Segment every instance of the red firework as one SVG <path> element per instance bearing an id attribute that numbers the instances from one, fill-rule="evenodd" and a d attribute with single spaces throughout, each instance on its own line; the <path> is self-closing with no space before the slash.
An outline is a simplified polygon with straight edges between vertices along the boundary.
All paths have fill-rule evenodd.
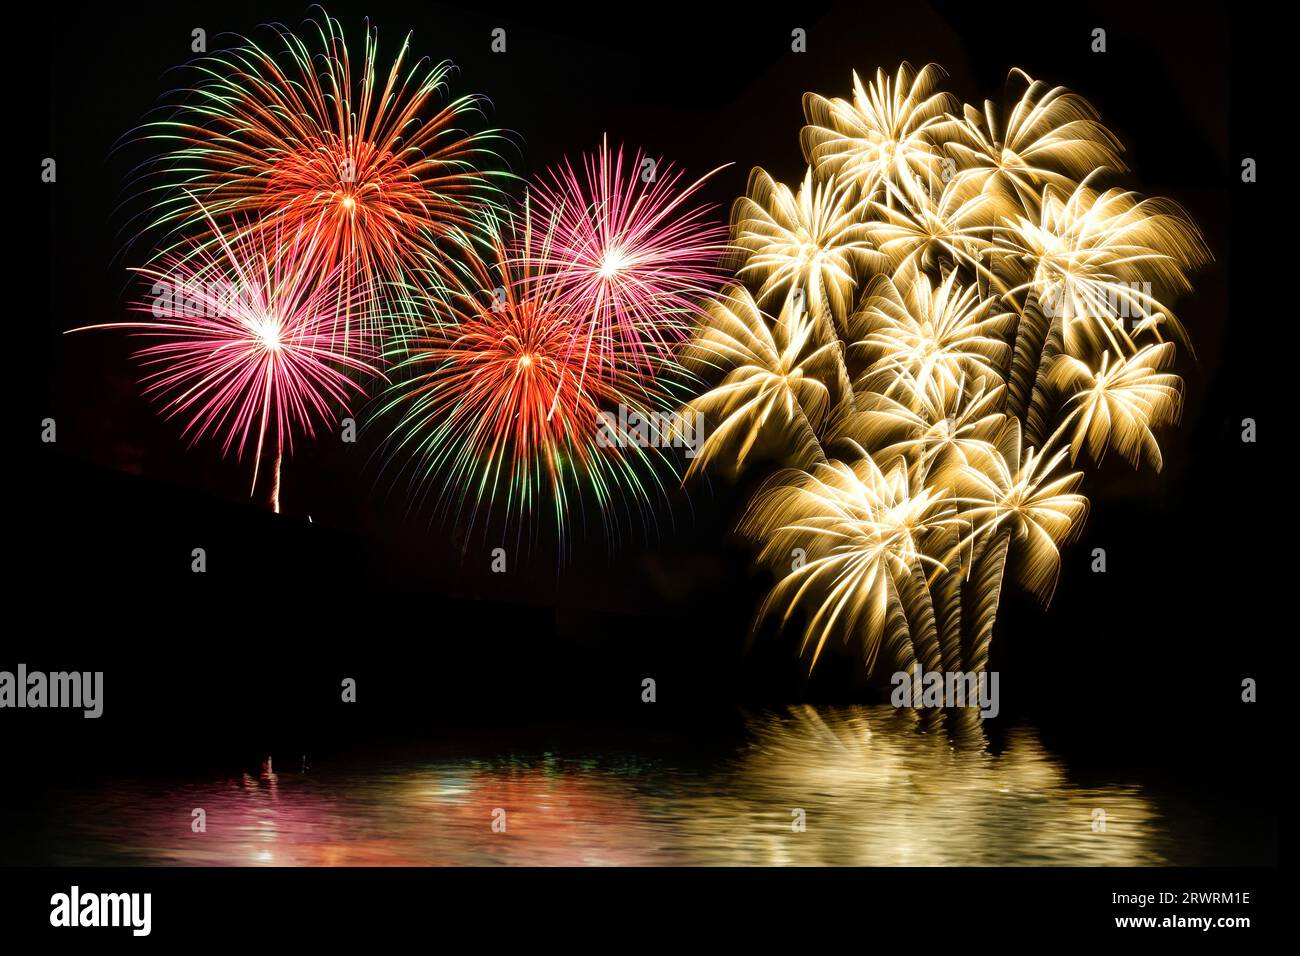
<path id="1" fill-rule="evenodd" d="M 477 512 L 481 506 L 497 506 L 507 516 L 531 512 L 536 502 L 552 506 L 560 531 L 581 487 L 590 488 L 603 512 L 619 488 L 641 491 L 639 467 L 648 459 L 663 459 L 656 449 L 618 447 L 615 422 L 619 407 L 643 410 L 658 387 L 621 360 L 595 375 L 579 341 L 584 325 L 572 302 L 560 296 L 557 282 L 529 265 L 534 241 L 526 210 L 522 229 L 508 234 L 496 223 L 483 230 L 492 236 L 490 254 L 480 257 L 466 239 L 460 281 L 445 290 L 435 308 L 451 316 L 399 344 L 393 384 L 385 410 L 398 411 L 392 442 L 420 485 L 443 496 L 444 503 Z"/>
<path id="2" fill-rule="evenodd" d="M 309 45 L 285 27 L 273 26 L 275 44 L 266 51 L 251 40 L 195 63 L 198 80 L 161 119 L 144 125 L 144 136 L 170 150 L 147 169 L 161 176 L 148 190 L 161 196 L 150 218 L 183 231 L 196 224 L 189 198 L 196 195 L 216 220 L 235 213 L 252 230 L 319 233 L 316 267 L 325 273 L 344 263 L 343 289 L 362 289 L 372 298 L 400 296 L 411 276 L 440 261 L 434 245 L 451 230 L 469 228 L 477 212 L 496 201 L 495 175 L 483 166 L 495 164 L 496 131 L 467 132 L 466 127 L 481 115 L 485 102 L 478 96 L 447 97 L 447 86 L 455 68 L 448 62 L 407 64 L 409 35 L 386 71 L 378 65 L 377 31 L 368 28 L 359 70 L 355 72 L 339 22 L 324 16 L 310 24 L 318 42 Z M 368 317 L 379 320 L 384 310 L 371 308 Z"/>

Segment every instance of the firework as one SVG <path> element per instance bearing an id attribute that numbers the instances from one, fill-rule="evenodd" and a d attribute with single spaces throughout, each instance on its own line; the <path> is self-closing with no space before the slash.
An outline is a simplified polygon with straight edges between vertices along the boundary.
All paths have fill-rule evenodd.
<path id="1" fill-rule="evenodd" d="M 884 188 L 890 202 L 871 201 L 873 221 L 868 224 L 868 233 L 874 246 L 889 260 L 889 269 L 896 277 L 907 278 L 919 272 L 934 271 L 942 265 L 957 264 L 974 269 L 983 277 L 989 275 L 982 262 L 991 246 L 999 205 L 989 194 L 974 191 L 966 180 L 955 177 L 937 194 L 926 193 L 909 198 L 890 183 Z"/>
<path id="2" fill-rule="evenodd" d="M 1173 343 L 1145 346 L 1126 360 L 1112 361 L 1109 351 L 1102 354 L 1099 368 L 1094 371 L 1086 364 L 1070 356 L 1060 356 L 1052 369 L 1051 378 L 1055 386 L 1069 396 L 1070 413 L 1062 423 L 1062 428 L 1073 426 L 1071 461 L 1075 460 L 1085 442 L 1095 461 L 1099 461 L 1107 448 L 1113 445 L 1120 454 L 1136 468 L 1144 456 L 1158 472 L 1164 462 L 1152 428 L 1177 422 L 1182 402 L 1182 382 L 1179 377 L 1163 370 L 1173 361 Z"/>
<path id="3" fill-rule="evenodd" d="M 141 182 L 152 203 L 145 228 L 185 232 L 208 225 L 192 215 L 191 195 L 197 197 L 223 229 L 234 215 L 247 231 L 292 235 L 301 230 L 319 237 L 314 244 L 315 268 L 325 274 L 344 264 L 340 285 L 348 302 L 368 301 L 367 309 L 348 312 L 344 337 L 371 332 L 365 325 L 383 319 L 382 298 L 399 294 L 415 274 L 440 259 L 435 245 L 451 230 L 468 228 L 483 205 L 496 201 L 494 146 L 500 135 L 493 131 L 467 132 L 486 104 L 477 96 L 450 97 L 448 89 L 455 68 L 449 63 L 409 62 L 409 34 L 387 67 L 382 66 L 376 30 L 368 29 L 357 69 L 338 21 L 323 14 L 305 28 L 306 41 L 283 26 L 271 26 L 269 45 L 241 38 L 235 48 L 192 63 L 193 85 L 177 94 L 140 132 L 147 141 L 165 148 L 165 154 L 145 166 Z M 215 229 L 206 240 L 218 241 Z"/>
<path id="4" fill-rule="evenodd" d="M 1025 446 L 1019 419 L 1009 419 L 998 441 L 997 453 L 984 461 L 984 466 L 966 471 L 965 500 L 971 504 L 965 513 L 974 526 L 973 535 L 979 538 L 1015 539 L 1024 559 L 1016 564 L 1021 583 L 1045 603 L 1050 600 L 1059 573 L 1060 545 L 1076 535 L 1087 512 L 1088 500 L 1075 492 L 1083 476 L 1077 472 L 1060 474 L 1058 468 L 1067 453 L 1064 449 L 1051 453 Z"/>
<path id="5" fill-rule="evenodd" d="M 810 668 L 815 665 L 828 638 L 838 630 L 861 639 L 869 668 L 884 648 L 888 661 L 900 669 L 918 661 L 928 669 L 939 669 L 941 661 L 934 616 L 924 578 L 930 570 L 945 570 L 929 543 L 962 523 L 944 490 L 915 485 L 901 457 L 882 470 L 871 456 L 862 456 L 852 464 L 829 462 L 791 476 L 778 474 L 771 488 L 758 494 L 740 529 L 763 544 L 759 559 L 786 572 L 768 599 L 765 610 L 781 608 L 785 620 L 801 605 L 809 611 L 802 644 L 813 647 Z M 805 556 L 791 568 L 790 554 Z"/>
<path id="6" fill-rule="evenodd" d="M 715 424 L 690 465 L 689 474 L 714 464 L 734 473 L 760 450 L 783 450 L 790 464 L 807 464 L 824 457 L 814 431 L 823 424 L 835 401 L 850 390 L 847 376 L 839 372 L 839 343 L 822 341 L 817 334 L 817 322 L 790 295 L 775 320 L 761 311 L 747 288 L 734 286 L 728 295 L 713 303 L 698 335 L 685 354 L 684 364 L 700 378 L 720 371 L 724 377 L 718 386 L 690 403 L 688 411 L 701 413 Z"/>
<path id="7" fill-rule="evenodd" d="M 1047 604 L 1059 578 L 1062 549 L 1079 534 L 1088 511 L 1081 472 L 1067 470 L 1085 448 L 1095 462 L 1111 447 L 1133 465 L 1163 466 L 1156 430 L 1179 419 L 1183 381 L 1168 369 L 1188 336 L 1170 307 L 1209 255 L 1195 225 L 1177 204 L 1102 183 L 1123 170 L 1120 145 L 1085 99 L 1013 71 L 1010 109 L 964 107 L 937 90 L 941 70 L 902 65 L 892 77 L 880 70 L 867 86 L 855 75 L 852 101 L 806 94 L 802 149 L 810 168 L 797 197 L 756 169 L 734 215 L 738 279 L 754 283 L 758 302 L 783 294 L 788 306 L 776 320 L 762 314 L 746 289 L 734 290 L 703 314 L 692 345 L 696 372 L 712 386 L 687 406 L 709 412 L 715 428 L 695 465 L 733 474 L 764 459 L 794 466 L 769 477 L 739 526 L 777 580 L 760 614 L 804 621 L 803 643 L 815 664 L 834 634 L 859 648 L 867 667 L 985 670 L 1001 595 L 1010 580 Z M 835 318 L 817 323 L 788 305 L 792 301 Z"/>
<path id="8" fill-rule="evenodd" d="M 648 495 L 665 491 L 657 475 L 669 460 L 659 447 L 630 440 L 618 424 L 631 414 L 647 420 L 656 410 L 673 408 L 655 376 L 642 374 L 640 364 L 618 353 L 604 366 L 582 346 L 587 327 L 558 278 L 536 269 L 533 249 L 551 240 L 549 229 L 539 237 L 534 232 L 528 206 L 519 221 L 489 220 L 479 230 L 492 238 L 488 252 L 480 256 L 475 241 L 463 236 L 457 281 L 445 284 L 430 307 L 447 317 L 404 339 L 392 354 L 395 381 L 383 406 L 399 419 L 390 437 L 391 459 L 413 479 L 420 498 L 436 492 L 443 510 L 466 515 L 471 526 L 491 518 L 516 519 L 521 530 L 538 511 L 550 507 L 562 544 L 570 516 L 589 491 L 603 518 L 612 523 L 619 508 L 641 512 Z"/>
<path id="9" fill-rule="evenodd" d="M 578 170 L 567 160 L 538 179 L 529 189 L 533 215 L 547 227 L 546 241 L 515 255 L 527 258 L 527 266 L 553 287 L 555 297 L 581 326 L 580 342 L 584 364 L 605 372 L 629 361 L 643 371 L 651 371 L 687 334 L 702 300 L 723 284 L 720 260 L 725 248 L 725 226 L 708 218 L 713 207 L 698 201 L 697 194 L 712 172 L 692 182 L 679 171 L 638 151 L 626 162 L 622 147 L 612 153 L 604 139 L 596 152 L 584 156 Z"/>
<path id="10" fill-rule="evenodd" d="M 1007 85 L 1025 83 L 1024 91 L 1004 116 L 990 100 L 985 102 L 983 112 L 969 105 L 964 106 L 962 123 L 945 128 L 954 135 L 943 147 L 960 165 L 953 181 L 978 188 L 984 194 L 1004 198 L 1010 208 L 1036 205 L 1043 184 L 1067 188 L 1100 167 L 1122 172 L 1125 167 L 1119 155 L 1123 146 L 1100 122 L 1096 111 L 1086 99 L 1061 87 L 1052 88 L 1017 69 L 1011 70 Z"/>
<path id="11" fill-rule="evenodd" d="M 1013 316 L 999 310 L 999 300 L 980 297 L 975 286 L 961 287 L 955 270 L 936 284 L 924 273 L 909 282 L 897 283 L 889 276 L 878 276 L 865 293 L 863 304 L 852 320 L 856 350 L 874 358 L 861 389 L 888 395 L 904 391 L 925 393 L 934 404 L 966 382 L 996 382 L 1009 351 L 1001 336 Z"/>
<path id="12" fill-rule="evenodd" d="M 894 381 L 898 397 L 879 392 L 860 392 L 855 410 L 843 416 L 836 429 L 828 434 L 828 443 L 850 442 L 864 453 L 886 462 L 902 456 L 921 480 L 953 488 L 965 470 L 983 466 L 1007 420 L 1001 410 L 1005 403 L 1005 387 L 968 389 L 963 381 L 948 393 L 935 393 L 900 373 Z"/>
<path id="13" fill-rule="evenodd" d="M 1179 341 L 1186 343 L 1186 333 L 1165 302 L 1190 288 L 1186 273 L 1208 261 L 1198 230 L 1175 203 L 1160 199 L 1144 199 L 1132 192 L 1113 188 L 1098 192 L 1087 179 L 1067 194 L 1048 185 L 1033 217 L 1022 213 L 1006 220 L 997 240 L 998 254 L 1011 273 L 1022 269 L 1025 278 L 1011 293 L 1032 292 L 1046 321 L 1058 327 L 1067 353 L 1077 355 L 1099 347 L 1129 354 L 1135 350 L 1135 337 L 1147 330 L 1163 341 L 1162 325 Z"/>
<path id="14" fill-rule="evenodd" d="M 762 304 L 796 289 L 807 295 L 809 311 L 820 320 L 844 321 L 858 273 L 877 255 L 868 239 L 869 229 L 862 216 L 859 202 L 852 201 L 850 184 L 814 183 L 810 167 L 796 195 L 786 185 L 776 182 L 762 168 L 751 171 L 747 193 L 733 206 L 732 227 L 739 277 L 760 280 L 757 298 Z"/>
<path id="15" fill-rule="evenodd" d="M 285 226 L 274 231 L 240 229 L 232 239 L 213 229 L 215 239 L 162 255 L 153 265 L 135 270 L 150 286 L 150 296 L 138 299 L 132 308 L 150 319 L 86 327 L 123 329 L 154 342 L 135 353 L 145 372 L 141 383 L 146 394 L 160 402 L 163 416 L 185 420 L 183 433 L 193 444 L 205 438 L 220 440 L 223 456 L 233 450 L 240 461 L 250 451 L 253 460 L 252 495 L 264 456 L 274 448 L 270 497 L 272 509 L 278 512 L 281 457 L 292 450 L 295 431 L 314 438 L 318 428 L 335 421 L 336 409 L 365 394 L 356 379 L 376 375 L 373 350 L 359 339 L 346 352 L 340 345 L 349 315 L 364 314 L 363 294 L 344 281 L 340 265 L 322 275 L 318 270 L 320 231 L 286 233 Z"/>
<path id="16" fill-rule="evenodd" d="M 950 113 L 955 102 L 951 95 L 936 91 L 943 72 L 933 63 L 917 71 L 904 62 L 892 77 L 878 69 L 874 81 L 865 87 L 857 73 L 853 72 L 853 100 L 829 99 L 810 93 L 804 95 L 805 125 L 801 137 L 805 159 L 821 173 L 832 174 L 857 184 L 861 196 L 870 197 L 889 182 L 906 193 L 920 195 L 924 185 L 942 181 L 942 156 L 936 142 L 951 134 L 956 125 Z"/>

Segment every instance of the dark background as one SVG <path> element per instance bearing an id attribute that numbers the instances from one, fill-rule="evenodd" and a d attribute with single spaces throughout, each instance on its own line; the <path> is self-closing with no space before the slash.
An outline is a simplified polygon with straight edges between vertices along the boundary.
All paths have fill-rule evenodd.
<path id="1" fill-rule="evenodd" d="M 39 788 L 114 773 L 251 764 L 266 753 L 331 752 L 510 727 L 536 737 L 561 724 L 603 740 L 635 734 L 662 741 L 735 734 L 737 706 L 867 699 L 850 653 L 827 659 L 809 681 L 792 636 L 764 634 L 747 649 L 753 615 L 766 583 L 730 533 L 748 488 L 694 486 L 646 532 L 630 527 L 615 539 L 579 524 L 567 562 L 545 544 L 511 556 L 507 575 L 487 574 L 493 541 L 470 537 L 406 506 L 368 460 L 374 443 L 304 442 L 285 466 L 282 516 L 248 499 L 249 469 L 206 444 L 191 449 L 139 394 L 126 336 L 62 331 L 121 315 L 126 276 L 116 233 L 131 153 L 110 150 L 176 80 L 166 72 L 188 58 L 191 29 L 250 34 L 268 19 L 296 25 L 308 12 L 300 3 L 229 3 L 82 12 L 70 25 L 54 9 L 28 33 L 40 137 L 26 145 L 58 160 L 58 184 L 36 186 L 29 148 L 19 150 L 22 191 L 35 193 L 34 226 L 13 224 L 20 251 L 15 279 L 32 290 L 12 307 L 14 416 L 10 618 L 0 668 L 105 670 L 105 717 L 93 722 L 65 712 L 5 711 L 0 731 L 12 767 Z M 1087 11 L 948 3 L 906 10 L 806 3 L 776 14 L 754 8 L 623 4 L 616 12 L 330 3 L 354 42 L 366 13 L 378 27 L 382 54 L 412 28 L 414 50 L 461 66 L 454 90 L 489 95 L 495 124 L 518 134 L 512 169 L 525 177 L 609 138 L 665 156 L 697 175 L 730 162 L 706 190 L 722 216 L 755 164 L 790 182 L 800 177 L 801 93 L 849 96 L 851 72 L 937 61 L 950 72 L 946 88 L 968 103 L 999 97 L 1010 66 L 1086 95 L 1126 146 L 1132 188 L 1178 199 L 1202 228 L 1215 258 L 1177 309 L 1199 352 L 1181 364 L 1189 389 L 1183 425 L 1163 437 L 1165 473 L 1134 473 L 1115 456 L 1086 480 L 1093 507 L 1083 539 L 1070 549 L 1050 612 L 1008 590 L 991 661 L 1002 676 L 1003 725 L 1027 719 L 1079 775 L 1156 768 L 1168 786 L 1203 794 L 1227 843 L 1240 833 L 1245 861 L 1273 855 L 1276 686 L 1266 679 L 1278 641 L 1270 599 L 1285 565 L 1272 555 L 1288 503 L 1258 451 L 1278 436 L 1263 407 L 1275 350 L 1256 338 L 1271 317 L 1254 276 L 1265 275 L 1257 229 L 1270 211 L 1266 184 L 1240 184 L 1240 157 L 1254 155 L 1266 169 L 1255 116 L 1272 106 L 1241 27 L 1211 10 L 1167 15 L 1110 3 Z M 339 704 L 341 678 L 359 680 L 359 704 Z M 1260 421 L 1261 444 L 1239 441 L 1242 418 Z M 40 444 L 37 422 L 57 419 L 58 444 Z M 1242 678 L 1259 680 L 1261 703 L 1240 702 Z M 808 29 L 808 54 L 790 53 L 790 30 Z M 39 840 L 39 813 L 7 816 Z M 640 703 L 641 678 L 657 679 L 659 703 Z M 508 30 L 508 53 L 489 53 L 490 30 Z M 1088 571 L 1093 547 L 1107 549 L 1108 574 Z M 190 573 L 191 548 L 207 549 L 208 573 Z M 1090 52 L 1092 28 L 1108 30 L 1108 52 Z M 1232 82 L 1250 91 L 1229 101 L 1229 64 L 1236 46 Z"/>

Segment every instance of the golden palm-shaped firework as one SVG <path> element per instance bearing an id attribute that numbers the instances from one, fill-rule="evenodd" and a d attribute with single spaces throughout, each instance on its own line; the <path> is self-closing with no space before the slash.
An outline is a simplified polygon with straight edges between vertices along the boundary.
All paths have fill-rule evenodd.
<path id="1" fill-rule="evenodd" d="M 1066 352 L 1075 355 L 1100 345 L 1128 355 L 1135 351 L 1134 336 L 1136 329 L 1153 329 L 1158 340 L 1163 340 L 1159 327 L 1165 324 L 1178 340 L 1186 341 L 1185 332 L 1163 300 L 1191 289 L 1186 273 L 1208 260 L 1200 233 L 1177 204 L 1163 199 L 1142 199 L 1135 193 L 1114 188 L 1099 192 L 1086 180 L 1067 195 L 1050 186 L 1045 190 L 1036 218 L 1021 214 L 1006 222 L 997 242 L 999 257 L 1023 269 L 1027 277 L 1012 292 L 1032 291 L 1048 321 L 1059 325 Z"/>
<path id="2" fill-rule="evenodd" d="M 688 474 L 712 464 L 734 472 L 750 458 L 758 445 L 781 452 L 788 463 L 807 465 L 823 457 L 815 431 L 826 419 L 833 405 L 850 391 L 838 341 L 819 338 L 815 320 L 789 296 L 775 320 L 764 314 L 746 288 L 735 286 L 727 297 L 710 304 L 708 320 L 683 357 L 687 369 L 700 376 L 719 370 L 725 375 L 719 385 L 694 401 L 689 409 L 716 423 L 692 460 Z"/>
<path id="3" fill-rule="evenodd" d="M 998 452 L 993 443 L 1006 427 L 1006 417 L 999 412 L 1006 390 L 1000 385 L 990 391 L 966 387 L 965 381 L 941 396 L 917 387 L 905 373 L 898 377 L 904 401 L 879 392 L 860 391 L 855 398 L 856 409 L 844 415 L 830 438 L 837 447 L 846 446 L 877 461 L 906 460 L 914 487 L 959 488 L 969 481 L 967 474 L 971 469 L 990 467 Z M 943 553 L 947 572 L 931 575 L 927 581 L 944 671 L 957 671 L 962 669 L 962 543 L 958 528 L 952 528 L 946 540 L 938 534 L 933 540 L 937 553 Z"/>
<path id="4" fill-rule="evenodd" d="M 904 457 L 922 480 L 951 487 L 955 485 L 953 476 L 971 467 L 980 467 L 994 451 L 992 444 L 1002 432 L 1007 417 L 1000 411 L 1005 400 L 1005 387 L 999 385 L 990 390 L 965 388 L 963 384 L 946 395 L 937 395 L 919 388 L 905 377 L 899 377 L 906 384 L 899 390 L 905 400 L 878 392 L 860 393 L 856 399 L 857 408 L 845 417 L 834 438 L 845 437 L 857 443 L 879 461 Z"/>
<path id="5" fill-rule="evenodd" d="M 867 290 L 862 305 L 849 324 L 856 340 L 852 351 L 868 354 L 873 359 L 863 381 L 866 388 L 889 395 L 913 388 L 935 399 L 946 395 L 964 381 L 998 383 L 1008 350 L 1002 335 L 1013 316 L 1000 310 L 997 298 L 981 298 L 975 286 L 961 287 L 955 269 L 936 284 L 924 273 L 901 285 L 888 275 L 875 278 Z"/>
<path id="6" fill-rule="evenodd" d="M 918 661 L 931 670 L 941 667 L 941 659 L 926 574 L 946 570 L 927 545 L 942 531 L 960 524 L 955 507 L 944 491 L 915 485 L 901 457 L 884 470 L 865 454 L 851 465 L 836 461 L 817 465 L 809 472 L 778 474 L 770 487 L 758 494 L 740 529 L 762 543 L 760 560 L 777 569 L 788 568 L 769 597 L 763 611 L 780 609 L 786 621 L 801 607 L 809 613 L 802 646 L 813 645 L 811 668 L 831 635 L 838 632 L 859 637 L 869 667 L 884 649 L 891 662 L 902 668 Z"/>
<path id="7" fill-rule="evenodd" d="M 1190 288 L 1188 274 L 1210 258 L 1199 231 L 1179 205 L 1101 183 L 1124 170 L 1120 144 L 1083 97 L 1012 70 L 1009 107 L 963 108 L 936 88 L 942 72 L 934 64 L 917 71 L 906 64 L 864 86 L 855 72 L 852 100 L 806 94 L 802 147 L 810 168 L 797 197 L 758 169 L 732 215 L 740 279 L 756 282 L 760 302 L 784 293 L 787 304 L 778 321 L 764 319 L 742 288 L 705 315 L 694 341 L 695 371 L 724 378 L 693 405 L 723 419 L 692 469 L 718 463 L 733 471 L 761 456 L 797 466 L 770 477 L 740 524 L 779 579 L 762 610 L 779 610 L 785 622 L 805 613 L 804 643 L 814 664 L 835 633 L 859 646 L 869 667 L 881 660 L 900 666 L 984 671 L 1005 576 L 1047 604 L 1060 574 L 1061 549 L 1079 534 L 1088 510 L 1080 473 L 1067 469 L 1085 448 L 1096 461 L 1111 447 L 1132 464 L 1163 465 L 1155 430 L 1178 420 L 1183 381 L 1167 369 L 1186 333 L 1170 305 Z M 789 306 L 804 289 L 812 316 Z"/>
<path id="8" fill-rule="evenodd" d="M 1059 356 L 1051 372 L 1051 379 L 1057 387 L 1072 394 L 1068 404 L 1073 407 L 1063 426 L 1072 426 L 1071 461 L 1075 460 L 1085 443 L 1094 460 L 1099 461 L 1107 448 L 1112 447 L 1136 468 L 1145 456 L 1159 472 L 1164 462 L 1152 427 L 1174 423 L 1182 410 L 1182 379 L 1163 370 L 1172 362 L 1174 349 L 1172 342 L 1145 346 L 1127 360 L 1113 360 L 1109 351 L 1102 354 L 1099 368 L 1095 371 L 1085 363 L 1070 356 Z"/>
<path id="9" fill-rule="evenodd" d="M 1047 373 L 1058 354 L 1087 355 L 1106 349 L 1125 356 L 1138 350 L 1137 339 L 1149 335 L 1163 341 L 1162 326 L 1167 326 L 1177 340 L 1186 342 L 1186 335 L 1167 303 L 1174 296 L 1190 288 L 1186 273 L 1209 257 L 1198 230 L 1177 204 L 1113 188 L 1098 192 L 1088 178 L 1067 195 L 1048 185 L 1037 208 L 1006 219 L 997 241 L 995 269 L 1020 278 L 1008 298 L 1022 297 L 1009 381 L 1009 411 L 1023 417 L 1029 442 L 1038 444 L 1047 433 Z"/>
<path id="10" fill-rule="evenodd" d="M 756 297 L 761 304 L 792 290 L 801 290 L 814 317 L 822 318 L 828 313 L 842 323 L 847 313 L 857 274 L 874 256 L 868 240 L 868 226 L 851 196 L 852 190 L 833 181 L 814 183 L 810 167 L 796 194 L 758 167 L 751 172 L 746 196 L 736 201 L 732 214 L 732 230 L 739 276 L 760 282 Z"/>
<path id="11" fill-rule="evenodd" d="M 870 196 L 886 181 L 908 193 L 919 192 L 942 177 L 941 154 L 937 144 L 953 133 L 956 124 L 950 114 L 955 102 L 951 95 L 936 90 L 943 71 L 933 63 L 918 71 L 904 62 L 892 77 L 878 69 L 874 80 L 865 87 L 855 70 L 852 103 L 839 98 L 830 99 L 811 93 L 805 94 L 803 105 L 807 124 L 800 133 L 805 159 L 821 173 L 835 174 L 859 184 L 860 195 Z"/>
<path id="12" fill-rule="evenodd" d="M 1001 205 L 995 197 L 973 189 L 961 180 L 953 177 L 938 194 L 905 197 L 892 183 L 884 189 L 894 202 L 871 202 L 873 213 L 880 218 L 870 224 L 869 236 L 878 250 L 887 257 L 894 276 L 907 277 L 921 270 L 967 265 L 983 274 L 982 261 L 991 247 Z"/>
<path id="13" fill-rule="evenodd" d="M 1100 123 L 1097 113 L 1087 100 L 1061 87 L 1051 87 L 1018 69 L 1011 70 L 1007 83 L 1023 82 L 1026 87 L 1010 110 L 1003 116 L 992 102 L 985 100 L 983 112 L 968 104 L 963 108 L 963 121 L 951 129 L 955 136 L 944 147 L 959 165 L 953 181 L 976 187 L 980 192 L 1003 198 L 1010 204 L 1035 205 L 1042 185 L 1051 184 L 1068 189 L 1073 182 L 1104 166 L 1120 172 L 1124 168 L 1119 141 Z"/>
<path id="14" fill-rule="evenodd" d="M 963 489 L 964 515 L 973 525 L 969 541 L 974 545 L 975 559 L 972 577 L 975 587 L 976 611 L 965 658 L 970 670 L 984 670 L 1009 549 L 1014 543 L 1017 559 L 1014 566 L 1019 583 L 1046 604 L 1054 591 L 1060 568 L 1060 547 L 1079 533 L 1088 509 L 1088 500 L 1076 492 L 1083 475 L 1078 472 L 1059 474 L 1058 469 L 1067 453 L 1064 449 L 1048 455 L 1024 444 L 1020 420 L 1010 418 L 997 445 L 998 454 L 985 460 L 984 467 L 968 468 Z"/>
<path id="15" fill-rule="evenodd" d="M 999 454 L 986 460 L 987 467 L 968 469 L 965 499 L 970 505 L 964 512 L 974 527 L 973 535 L 992 538 L 1004 533 L 1014 542 L 1023 559 L 1018 563 L 1020 583 L 1046 603 L 1054 590 L 1059 570 L 1059 547 L 1079 531 L 1088 508 L 1087 498 L 1075 492 L 1083 476 L 1077 472 L 1059 474 L 1058 469 L 1067 453 L 1064 449 L 1049 454 L 1024 445 L 1019 421 L 1010 418 L 996 446 Z"/>

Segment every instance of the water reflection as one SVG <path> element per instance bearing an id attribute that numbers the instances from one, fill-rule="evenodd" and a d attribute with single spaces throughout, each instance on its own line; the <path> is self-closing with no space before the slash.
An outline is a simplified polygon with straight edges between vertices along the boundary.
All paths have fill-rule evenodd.
<path id="1" fill-rule="evenodd" d="M 921 730 L 911 716 L 887 708 L 800 709 L 748 718 L 748 741 L 700 770 L 642 758 L 521 753 L 336 769 L 331 767 L 160 787 L 118 783 L 80 796 L 55 808 L 57 831 L 67 835 L 53 862 L 66 864 L 311 865 L 632 865 L 645 864 L 952 865 L 1012 864 L 1155 865 L 1166 863 L 1171 837 L 1151 801 L 1136 786 L 1077 787 L 1030 730 L 1013 731 L 995 754 L 979 738 Z M 206 833 L 190 829 L 195 807 L 206 811 Z M 505 833 L 492 832 L 493 814 L 505 810 Z M 796 832 L 797 811 L 802 811 L 806 829 Z M 1105 832 L 1097 828 L 1098 810 L 1105 813 Z"/>
<path id="2" fill-rule="evenodd" d="M 807 811 L 807 832 L 791 838 L 789 809 L 783 821 L 772 819 L 764 840 L 752 840 L 734 861 L 746 863 L 865 865 L 1158 865 L 1168 862 L 1157 848 L 1167 836 L 1151 803 L 1134 787 L 1083 788 L 1070 783 L 1061 765 L 1028 729 L 1012 730 L 997 755 L 988 751 L 981 736 L 970 734 L 955 741 L 944 733 L 920 733 L 911 714 L 890 708 L 825 711 L 804 708 L 754 721 L 755 743 L 739 763 L 737 781 L 749 808 L 790 803 Z"/>

